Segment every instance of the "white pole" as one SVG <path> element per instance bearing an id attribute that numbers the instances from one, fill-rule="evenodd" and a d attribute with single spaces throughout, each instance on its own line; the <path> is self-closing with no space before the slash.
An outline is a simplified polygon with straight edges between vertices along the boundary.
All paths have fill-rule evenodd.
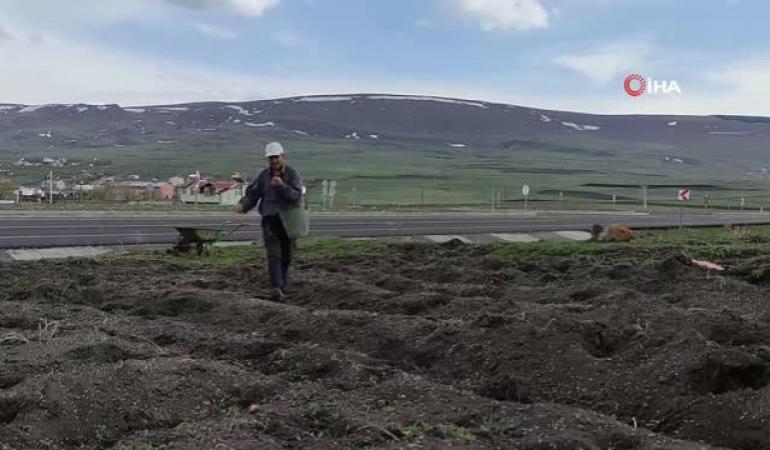
<path id="1" fill-rule="evenodd" d="M 53 171 L 51 170 L 49 174 L 49 204 L 53 204 Z"/>
<path id="2" fill-rule="evenodd" d="M 494 212 L 494 207 L 495 193 L 494 188 L 491 188 L 491 196 L 490 201 L 491 199 L 490 206 L 490 211 L 493 212 Z"/>

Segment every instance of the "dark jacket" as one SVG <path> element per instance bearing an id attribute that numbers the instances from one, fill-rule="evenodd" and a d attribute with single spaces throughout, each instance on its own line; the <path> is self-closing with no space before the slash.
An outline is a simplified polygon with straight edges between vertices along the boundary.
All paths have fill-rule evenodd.
<path id="1" fill-rule="evenodd" d="M 264 169 L 254 181 L 247 187 L 245 196 L 240 201 L 244 211 L 247 212 L 258 205 L 258 210 L 261 216 L 269 216 L 278 215 L 279 209 L 283 209 L 299 205 L 302 195 L 302 181 L 297 171 L 288 165 L 284 165 L 283 172 L 281 176 L 284 182 L 284 186 L 280 187 L 274 187 L 271 185 L 272 175 L 270 168 Z"/>

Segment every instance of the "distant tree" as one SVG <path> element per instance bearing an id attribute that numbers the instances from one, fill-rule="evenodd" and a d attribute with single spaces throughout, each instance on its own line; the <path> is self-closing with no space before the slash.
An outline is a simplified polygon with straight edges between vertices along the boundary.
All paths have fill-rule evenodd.
<path id="1" fill-rule="evenodd" d="M 15 193 L 18 188 L 18 186 L 13 180 L 9 179 L 0 179 L 0 199 L 10 199 L 15 198 Z"/>
<path id="2" fill-rule="evenodd" d="M 102 186 L 98 186 L 92 191 L 91 196 L 92 199 L 100 201 L 114 201 L 114 186 L 111 184 L 107 184 Z"/>

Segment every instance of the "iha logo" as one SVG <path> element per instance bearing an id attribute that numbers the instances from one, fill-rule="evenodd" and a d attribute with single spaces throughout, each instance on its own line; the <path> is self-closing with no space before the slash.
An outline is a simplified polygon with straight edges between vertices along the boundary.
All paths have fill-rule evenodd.
<path id="1" fill-rule="evenodd" d="M 676 80 L 658 80 L 651 78 L 646 78 L 639 74 L 634 73 L 627 76 L 624 81 L 624 89 L 627 94 L 632 97 L 639 97 L 643 94 L 647 93 L 653 95 L 658 95 L 681 94 L 682 90 Z"/>

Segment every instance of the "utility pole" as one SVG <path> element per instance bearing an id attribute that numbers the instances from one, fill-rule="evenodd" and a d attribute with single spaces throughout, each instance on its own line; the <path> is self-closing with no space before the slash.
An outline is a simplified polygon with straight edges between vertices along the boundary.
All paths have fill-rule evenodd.
<path id="1" fill-rule="evenodd" d="M 643 209 L 646 210 L 647 210 L 647 193 L 648 187 L 649 186 L 645 185 L 643 187 L 642 185 L 643 193 Z"/>
<path id="2" fill-rule="evenodd" d="M 52 169 L 49 173 L 49 204 L 52 205 L 53 201 L 53 173 Z"/>
<path id="3" fill-rule="evenodd" d="M 528 197 L 530 193 L 530 187 L 527 183 L 522 186 L 522 194 L 524 198 L 524 206 L 525 212 L 528 208 Z"/>
<path id="4" fill-rule="evenodd" d="M 490 211 L 493 212 L 494 212 L 495 208 L 495 192 L 494 188 L 491 188 L 491 196 Z"/>

